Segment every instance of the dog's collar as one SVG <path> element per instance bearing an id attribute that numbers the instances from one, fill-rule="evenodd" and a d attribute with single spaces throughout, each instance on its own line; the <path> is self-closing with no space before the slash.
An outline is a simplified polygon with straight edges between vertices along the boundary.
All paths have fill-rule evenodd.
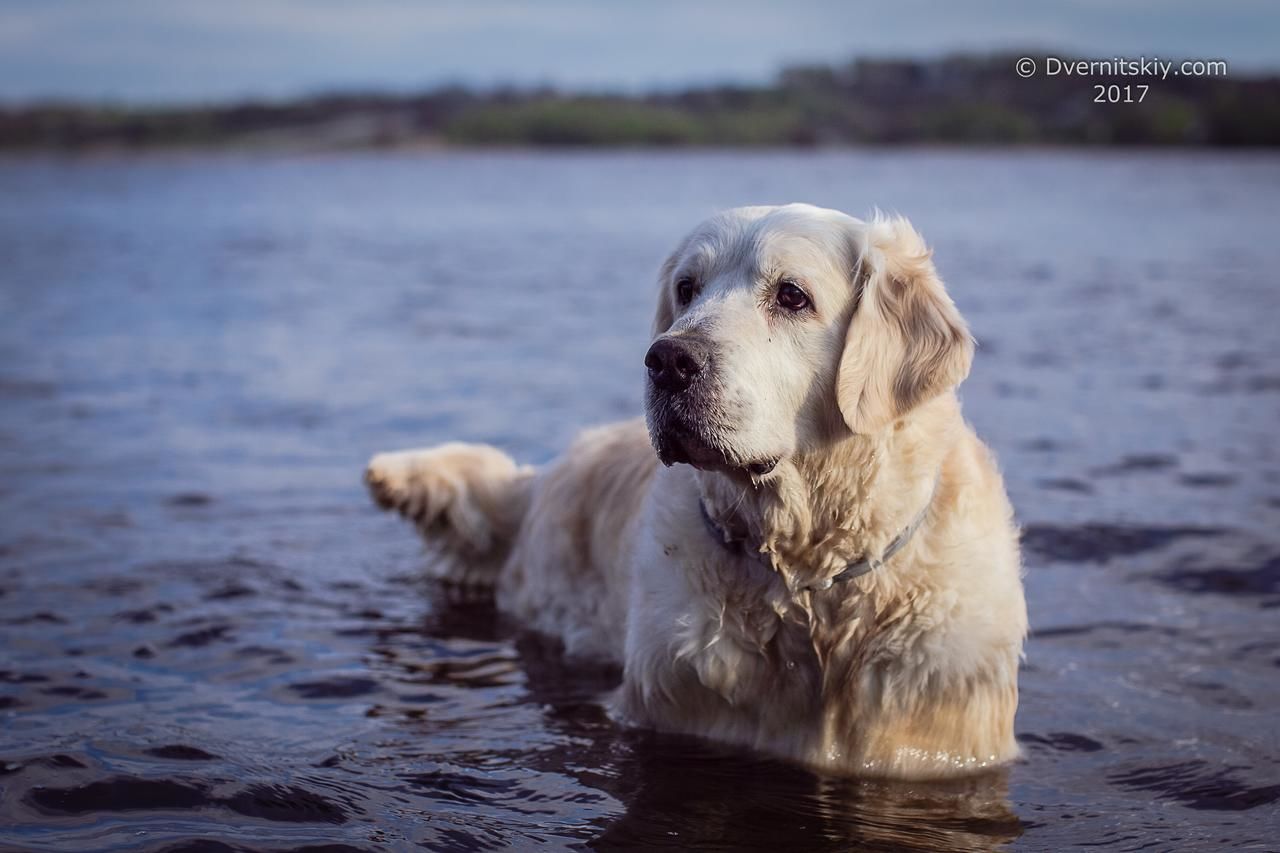
<path id="1" fill-rule="evenodd" d="M 888 545 L 879 557 L 870 556 L 850 563 L 841 571 L 830 577 L 800 588 L 805 590 L 818 591 L 828 589 L 834 584 L 850 581 L 880 568 L 897 553 L 902 550 L 923 523 L 931 507 L 936 485 L 936 480 L 928 500 L 913 519 Z M 763 561 L 761 555 L 748 550 L 745 538 L 735 536 L 711 517 L 700 497 L 698 503 L 701 516 L 709 534 L 729 552 L 738 555 L 747 555 Z"/>

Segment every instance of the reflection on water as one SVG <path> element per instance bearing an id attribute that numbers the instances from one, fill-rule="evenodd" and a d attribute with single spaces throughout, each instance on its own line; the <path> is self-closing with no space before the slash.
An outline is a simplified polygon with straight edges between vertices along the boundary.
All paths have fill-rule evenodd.
<path id="1" fill-rule="evenodd" d="M 922 849 L 1211 848 L 1272 844 L 1280 795 L 1276 609 L 1280 604 L 1280 464 L 1274 439 L 1280 372 L 1272 201 L 1280 160 L 1263 157 L 910 153 L 351 156 L 269 160 L 194 158 L 0 163 L 0 835 L 5 849 L 96 850 L 494 848 Z M 834 779 L 714 744 L 616 728 L 604 711 L 616 671 L 572 660 L 502 618 L 482 596 L 427 586 L 410 532 L 366 503 L 358 473 L 372 451 L 456 438 L 495 442 L 527 461 L 546 460 L 578 426 L 636 413 L 655 265 L 687 226 L 718 206 L 796 198 L 862 212 L 875 204 L 907 212 L 935 245 L 939 264 L 981 342 L 965 409 L 1000 455 L 1024 527 L 1032 624 L 1017 730 L 1026 758 L 1005 772 L 941 785 Z"/>

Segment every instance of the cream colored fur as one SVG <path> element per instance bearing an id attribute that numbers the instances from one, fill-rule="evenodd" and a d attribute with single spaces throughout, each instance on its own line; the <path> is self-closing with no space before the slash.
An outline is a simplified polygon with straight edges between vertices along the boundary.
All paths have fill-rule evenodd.
<path id="1" fill-rule="evenodd" d="M 656 336 L 708 335 L 716 344 L 719 412 L 709 430 L 724 465 L 661 467 L 642 420 L 588 430 L 555 462 L 534 474 L 492 448 L 457 444 L 374 457 L 365 476 L 378 502 L 413 519 L 436 549 L 433 572 L 453 580 L 496 584 L 498 604 L 540 631 L 562 638 L 568 653 L 610 659 L 625 667 L 615 711 L 629 723 L 730 741 L 836 772 L 915 778 L 969 773 L 1013 759 L 1018 665 L 1027 624 L 1012 511 L 994 459 L 962 418 L 954 387 L 967 375 L 973 344 L 918 235 L 905 220 L 877 217 L 867 224 L 834 211 L 793 205 L 728 211 L 696 228 L 662 268 Z M 928 505 L 926 520 L 902 550 L 880 568 L 847 584 L 815 589 L 853 560 L 877 554 Z M 767 303 L 780 275 L 803 283 L 814 303 L 811 315 L 783 317 Z M 700 515 L 699 499 L 719 524 L 744 534 L 758 555 L 734 554 L 711 537 Z M 682 276 L 698 282 L 697 298 L 681 307 L 674 288 Z M 779 459 L 772 471 L 758 476 L 739 466 L 761 458 Z"/>

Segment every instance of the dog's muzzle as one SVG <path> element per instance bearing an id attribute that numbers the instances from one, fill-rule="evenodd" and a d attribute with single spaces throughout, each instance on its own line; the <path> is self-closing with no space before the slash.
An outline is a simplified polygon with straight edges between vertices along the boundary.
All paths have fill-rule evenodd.
<path id="1" fill-rule="evenodd" d="M 703 467 L 722 464 L 724 455 L 711 438 L 715 416 L 712 347 L 709 341 L 695 334 L 685 332 L 665 335 L 652 342 L 644 360 L 648 373 L 648 405 L 651 437 L 662 461 L 667 465 L 685 463 Z"/>

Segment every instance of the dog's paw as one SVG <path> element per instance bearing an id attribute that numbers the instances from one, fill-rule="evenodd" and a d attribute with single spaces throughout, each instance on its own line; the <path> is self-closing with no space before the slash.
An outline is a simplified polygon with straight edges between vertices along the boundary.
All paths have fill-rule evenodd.
<path id="1" fill-rule="evenodd" d="M 377 454 L 365 468 L 364 479 L 374 503 L 385 509 L 396 511 L 416 526 L 432 545 L 441 545 L 462 553 L 481 554 L 490 550 L 497 536 L 514 523 L 505 521 L 506 502 L 522 472 L 509 457 L 491 446 L 448 443 L 434 447 Z"/>
<path id="2" fill-rule="evenodd" d="M 425 485 L 422 481 L 417 457 L 421 454 L 415 451 L 403 451 L 376 454 L 369 462 L 364 473 L 364 480 L 375 503 L 384 510 L 395 510 L 406 515 L 411 515 Z"/>

